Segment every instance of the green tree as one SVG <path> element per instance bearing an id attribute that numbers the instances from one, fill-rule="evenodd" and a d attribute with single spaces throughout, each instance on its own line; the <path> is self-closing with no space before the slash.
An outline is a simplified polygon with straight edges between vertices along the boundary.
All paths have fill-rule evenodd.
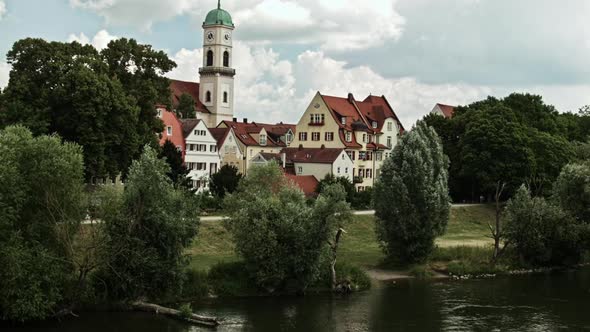
<path id="1" fill-rule="evenodd" d="M 441 143 L 435 131 L 420 120 L 412 130 L 402 137 L 400 142 L 395 148 L 390 158 L 386 159 L 382 167 L 380 176 L 375 186 L 374 193 L 374 201 L 376 213 L 377 236 L 385 252 L 389 257 L 404 263 L 411 263 L 424 261 L 433 250 L 435 237 L 444 233 L 449 217 L 450 206 L 449 202 L 447 178 L 448 159 L 443 152 Z"/>
<path id="2" fill-rule="evenodd" d="M 191 187 L 190 179 L 187 177 L 189 173 L 188 169 L 185 167 L 183 159 L 182 154 L 170 140 L 166 140 L 162 146 L 159 153 L 158 157 L 165 160 L 168 163 L 170 170 L 167 175 L 175 186 L 180 187 L 187 189 L 190 189 Z"/>
<path id="3" fill-rule="evenodd" d="M 91 46 L 83 46 L 78 43 L 47 42 L 40 39 L 24 39 L 16 42 L 6 58 L 12 66 L 9 83 L 3 94 L 2 100 L 4 111 L 0 112 L 0 127 L 15 124 L 21 124 L 30 128 L 34 135 L 57 133 L 66 140 L 78 143 L 83 146 L 86 179 L 109 177 L 113 178 L 127 170 L 133 158 L 138 155 L 142 145 L 139 120 L 140 112 L 137 101 L 115 75 L 111 75 L 101 55 Z M 155 130 L 148 140 L 155 140 Z"/>
<path id="4" fill-rule="evenodd" d="M 183 269 L 188 262 L 185 258 L 185 250 L 196 234 L 199 222 L 198 211 L 195 198 L 184 190 L 175 189 L 167 175 L 169 168 L 165 161 L 158 159 L 155 150 L 147 146 L 140 158 L 134 162 L 130 169 L 124 192 L 112 195 L 104 201 L 103 210 L 101 218 L 104 222 L 105 232 L 108 238 L 105 257 L 106 263 L 100 276 L 107 284 L 109 297 L 117 299 L 136 299 L 140 297 L 154 298 L 166 294 L 181 285 Z"/>
<path id="5" fill-rule="evenodd" d="M 352 205 L 355 198 L 356 190 L 354 185 L 348 178 L 344 177 L 338 177 L 332 174 L 328 174 L 321 181 L 320 180 L 316 189 L 316 193 L 320 194 L 329 186 L 335 184 L 339 184 L 345 189 L 346 193 L 346 201 Z"/>
<path id="6" fill-rule="evenodd" d="M 548 202 L 543 197 L 532 197 L 530 191 L 523 185 L 516 193 L 514 197 L 508 201 L 505 214 L 506 223 L 505 228 L 505 237 L 509 244 L 515 247 L 516 251 L 523 261 L 534 266 L 548 266 L 577 264 L 580 260 L 584 249 L 579 227 L 573 218 L 563 211 L 560 207 Z"/>
<path id="7" fill-rule="evenodd" d="M 195 118 L 196 116 L 195 100 L 193 99 L 191 95 L 184 93 L 180 96 L 179 102 L 176 111 L 177 116 L 178 116 L 184 119 L 191 118 Z"/>
<path id="8" fill-rule="evenodd" d="M 43 319 L 55 312 L 59 305 L 70 300 L 66 294 L 71 294 L 75 267 L 75 257 L 74 244 L 80 222 L 83 217 L 83 168 L 82 153 L 79 146 L 69 143 L 62 143 L 58 136 L 39 136 L 34 138 L 29 130 L 20 126 L 14 126 L 0 131 L 0 267 L 0 319 L 22 321 L 36 319 Z"/>
<path id="9" fill-rule="evenodd" d="M 564 167 L 555 184 L 554 189 L 554 196 L 561 207 L 568 212 L 578 221 L 590 224 L 590 166 L 587 162 L 583 164 L 569 164 Z"/>
<path id="10" fill-rule="evenodd" d="M 330 188 L 320 195 L 312 207 L 308 206 L 301 190 L 284 176 L 277 164 L 271 163 L 264 166 L 256 166 L 251 168 L 247 177 L 243 178 L 235 193 L 227 195 L 224 204 L 230 216 L 225 225 L 232 234 L 237 251 L 244 260 L 250 275 L 258 287 L 268 292 L 281 291 L 299 291 L 304 290 L 319 277 L 322 259 L 328 252 L 328 240 L 338 227 L 350 218 L 349 206 L 345 201 L 345 192 L 341 186 Z"/>
<path id="11" fill-rule="evenodd" d="M 156 109 L 154 105 L 161 104 L 167 105 L 169 110 L 171 105 L 169 82 L 163 75 L 175 68 L 176 64 L 162 51 L 156 51 L 149 45 L 143 45 L 132 39 L 121 38 L 110 42 L 107 47 L 101 51 L 102 60 L 106 63 L 109 76 L 120 81 L 125 91 L 139 109 L 137 126 L 139 141 L 143 144 L 149 144 L 154 147 L 158 146 L 155 134 L 163 131 L 163 124 L 158 118 Z"/>
<path id="12" fill-rule="evenodd" d="M 236 167 L 231 165 L 225 165 L 220 168 L 218 172 L 212 175 L 210 179 L 210 189 L 212 194 L 218 198 L 223 199 L 226 194 L 230 194 L 234 192 L 237 188 L 242 176 Z"/>

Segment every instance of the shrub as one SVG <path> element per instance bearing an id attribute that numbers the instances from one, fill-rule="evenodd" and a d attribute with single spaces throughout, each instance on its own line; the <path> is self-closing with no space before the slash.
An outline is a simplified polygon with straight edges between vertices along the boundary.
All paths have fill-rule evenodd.
<path id="1" fill-rule="evenodd" d="M 186 272 L 183 284 L 181 295 L 181 299 L 197 299 L 204 298 L 208 296 L 210 292 L 209 278 L 207 272 L 197 270 L 193 269 L 188 269 Z"/>
<path id="2" fill-rule="evenodd" d="M 579 263 L 583 252 L 583 240 L 579 234 L 580 227 L 571 216 L 567 214 L 559 207 L 554 205 L 542 198 L 532 198 L 529 189 L 522 186 L 508 203 L 506 209 L 506 239 L 514 246 L 516 251 L 523 261 L 534 266 L 569 265 Z"/>
<path id="3" fill-rule="evenodd" d="M 246 270 L 259 287 L 269 292 L 280 291 L 301 291 L 314 282 L 319 273 L 321 253 L 327 248 L 328 239 L 337 227 L 350 218 L 349 207 L 345 200 L 345 193 L 340 185 L 328 186 L 317 199 L 312 207 L 307 206 L 305 198 L 300 189 L 285 177 L 281 169 L 274 162 L 268 165 L 251 167 L 247 177 L 242 180 L 236 192 L 227 196 L 224 203 L 229 215 L 225 225 L 233 237 L 237 252 L 244 258 Z"/>

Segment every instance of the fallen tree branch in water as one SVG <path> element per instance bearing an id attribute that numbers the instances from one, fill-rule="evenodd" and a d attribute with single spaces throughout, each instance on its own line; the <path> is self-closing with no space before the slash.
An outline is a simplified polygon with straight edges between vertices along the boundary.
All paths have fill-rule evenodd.
<path id="1" fill-rule="evenodd" d="M 155 304 L 138 301 L 131 303 L 132 310 L 147 312 L 158 314 L 161 314 L 169 317 L 188 322 L 194 324 L 211 327 L 215 327 L 220 324 L 216 317 L 212 317 L 199 315 L 192 313 L 187 315 L 180 311 L 175 309 L 165 307 Z"/>

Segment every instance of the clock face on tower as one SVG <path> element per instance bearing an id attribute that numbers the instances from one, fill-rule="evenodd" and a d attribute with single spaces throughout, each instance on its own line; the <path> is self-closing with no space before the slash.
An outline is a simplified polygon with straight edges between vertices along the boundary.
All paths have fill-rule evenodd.
<path id="1" fill-rule="evenodd" d="M 208 31 L 210 32 L 207 32 L 206 37 L 207 35 L 207 40 L 209 41 L 213 41 L 214 39 L 214 33 L 212 31 Z"/>
<path id="2" fill-rule="evenodd" d="M 231 37 L 232 36 L 228 33 L 225 33 L 224 38 L 226 41 L 230 41 Z"/>

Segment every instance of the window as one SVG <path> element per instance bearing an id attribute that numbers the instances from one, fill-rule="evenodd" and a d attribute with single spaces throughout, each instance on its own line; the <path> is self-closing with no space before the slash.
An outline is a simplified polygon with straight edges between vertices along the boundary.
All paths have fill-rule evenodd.
<path id="1" fill-rule="evenodd" d="M 210 145 L 210 152 L 217 152 L 217 146 L 215 145 Z"/>
<path id="2" fill-rule="evenodd" d="M 341 173 L 341 169 L 339 166 L 337 169 L 337 173 L 340 174 Z"/>
<path id="3" fill-rule="evenodd" d="M 355 151 L 347 151 L 347 153 L 351 159 L 351 160 L 355 160 L 355 155 L 356 155 Z"/>
<path id="4" fill-rule="evenodd" d="M 366 152 L 364 151 L 359 151 L 359 160 L 366 160 Z"/>
<path id="5" fill-rule="evenodd" d="M 363 142 L 365 143 L 369 142 L 367 140 L 367 134 L 363 134 Z"/>
<path id="6" fill-rule="evenodd" d="M 358 176 L 362 178 L 364 178 L 364 169 L 359 169 L 358 172 Z"/>
<path id="7" fill-rule="evenodd" d="M 366 160 L 371 161 L 372 159 L 372 152 L 368 151 L 366 153 Z"/>
<path id="8" fill-rule="evenodd" d="M 259 141 L 261 146 L 262 144 L 263 146 L 267 144 L 267 136 L 265 135 L 260 135 Z"/>
<path id="9" fill-rule="evenodd" d="M 372 143 L 373 141 L 373 135 L 370 135 L 369 133 L 368 138 L 368 143 Z"/>
<path id="10" fill-rule="evenodd" d="M 326 132 L 325 135 L 325 140 L 328 141 L 332 141 L 334 140 L 334 136 L 333 132 Z"/>
<path id="11" fill-rule="evenodd" d="M 307 132 L 300 132 L 299 135 L 299 140 L 302 141 L 307 141 Z"/>
<path id="12" fill-rule="evenodd" d="M 225 67 L 229 67 L 229 52 L 227 51 L 225 51 L 223 55 L 223 66 Z"/>
<path id="13" fill-rule="evenodd" d="M 206 92 L 206 96 L 205 98 L 206 102 L 210 103 L 212 98 L 211 96 L 211 92 L 209 91 Z"/>
<path id="14" fill-rule="evenodd" d="M 313 132 L 312 135 L 312 141 L 319 141 L 320 139 L 320 133 L 318 132 Z"/>
<path id="15" fill-rule="evenodd" d="M 161 119 L 162 115 L 162 110 L 161 109 L 157 109 L 157 117 L 160 117 Z"/>
<path id="16" fill-rule="evenodd" d="M 364 187 L 360 186 L 358 188 L 358 192 L 363 192 L 364 191 Z"/>
<path id="17" fill-rule="evenodd" d="M 348 174 L 348 168 L 345 168 L 345 174 Z"/>
<path id="18" fill-rule="evenodd" d="M 367 169 L 365 173 L 365 177 L 368 178 L 372 178 L 372 169 Z"/>
<path id="19" fill-rule="evenodd" d="M 299 173 L 297 174 L 302 174 L 303 172 L 303 168 L 300 166 L 299 165 L 297 172 Z"/>
<path id="20" fill-rule="evenodd" d="M 206 67 L 207 66 L 213 66 L 213 51 L 211 50 L 210 49 L 207 53 Z"/>
<path id="21" fill-rule="evenodd" d="M 323 124 L 325 119 L 325 115 L 323 114 L 311 114 L 311 120 L 310 124 Z"/>
<path id="22" fill-rule="evenodd" d="M 387 147 L 390 148 L 392 147 L 392 138 L 393 137 L 389 136 L 387 138 Z"/>
<path id="23" fill-rule="evenodd" d="M 292 141 L 292 135 L 289 131 L 286 135 L 286 142 L 289 143 Z"/>
<path id="24" fill-rule="evenodd" d="M 167 128 L 167 136 L 172 136 L 172 128 L 173 127 L 169 126 Z"/>
<path id="25" fill-rule="evenodd" d="M 217 172 L 217 164 L 215 163 L 210 163 L 210 168 L 209 166 L 210 171 L 210 175 L 211 175 Z"/>
<path id="26" fill-rule="evenodd" d="M 180 146 L 176 146 L 176 148 L 178 152 L 182 152 L 182 147 Z"/>
<path id="27" fill-rule="evenodd" d="M 374 122 L 373 120 L 372 125 L 373 128 L 377 128 L 378 126 L 378 124 L 375 120 Z"/>
<path id="28" fill-rule="evenodd" d="M 392 122 L 388 122 L 387 125 L 387 131 L 392 131 Z"/>
<path id="29" fill-rule="evenodd" d="M 224 103 L 228 103 L 228 92 L 224 92 L 223 95 L 223 101 Z"/>
<path id="30" fill-rule="evenodd" d="M 376 160 L 378 161 L 382 161 L 382 153 L 380 152 L 376 152 Z"/>
<path id="31" fill-rule="evenodd" d="M 352 136 L 351 132 L 346 132 L 346 140 L 347 142 L 351 142 L 352 138 Z"/>
<path id="32" fill-rule="evenodd" d="M 207 163 L 196 163 L 196 170 L 203 170 L 203 171 L 207 170 Z"/>
<path id="33" fill-rule="evenodd" d="M 345 125 L 346 123 L 346 117 L 342 117 L 341 120 L 341 124 Z"/>

